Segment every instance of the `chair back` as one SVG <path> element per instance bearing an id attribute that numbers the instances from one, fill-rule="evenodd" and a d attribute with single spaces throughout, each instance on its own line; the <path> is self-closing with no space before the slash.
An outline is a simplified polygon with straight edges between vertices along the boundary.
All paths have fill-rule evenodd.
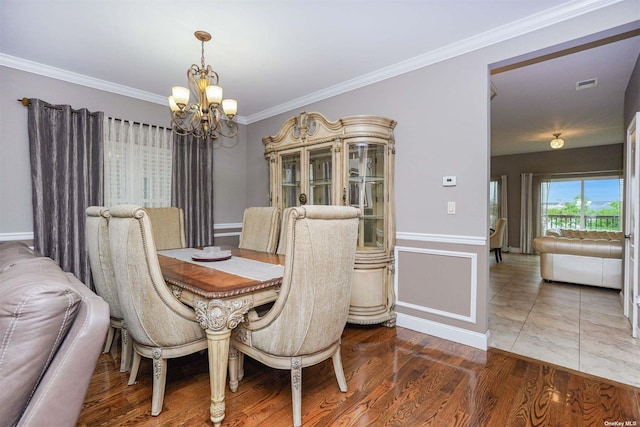
<path id="1" fill-rule="evenodd" d="M 100 206 L 91 206 L 86 209 L 86 241 L 89 258 L 91 272 L 96 292 L 100 296 L 108 303 L 111 317 L 119 319 L 123 318 L 117 293 L 117 289 L 112 262 L 108 231 L 108 223 L 110 215 L 107 208 Z"/>
<path id="2" fill-rule="evenodd" d="M 200 339 L 203 335 L 203 330 L 196 321 L 194 312 L 175 297 L 164 280 L 158 260 L 151 225 L 147 211 L 140 206 L 132 205 L 121 205 L 110 208 L 109 234 L 112 259 L 121 307 L 129 332 L 137 343 L 152 347 L 169 347 Z"/>
<path id="3" fill-rule="evenodd" d="M 274 253 L 277 248 L 280 225 L 280 213 L 279 208 L 273 207 L 252 207 L 245 209 L 243 216 L 242 230 L 239 243 L 239 248 L 246 249 L 250 249 L 265 252 Z"/>
<path id="4" fill-rule="evenodd" d="M 287 230 L 288 220 L 290 213 L 293 208 L 289 207 L 283 210 L 282 214 L 282 218 L 278 243 L 278 247 L 276 253 L 279 255 L 284 255 L 286 248 Z"/>
<path id="5" fill-rule="evenodd" d="M 154 240 L 157 250 L 173 249 L 178 248 L 185 248 L 186 244 L 184 222 L 184 212 L 182 208 L 174 207 L 162 207 L 160 208 L 145 208 L 152 226 Z"/>
<path id="6" fill-rule="evenodd" d="M 498 218 L 496 221 L 496 227 L 494 232 L 490 236 L 490 249 L 499 248 L 503 246 L 504 235 L 507 223 L 507 218 Z"/>
<path id="7" fill-rule="evenodd" d="M 289 213 L 287 232 L 290 240 L 286 247 L 284 273 L 280 294 L 271 310 L 257 322 L 265 322 L 266 328 L 252 331 L 252 345 L 270 354 L 286 357 L 311 354 L 327 348 L 340 340 L 348 315 L 358 231 L 359 212 L 356 208 L 345 206 L 305 206 L 292 208 Z"/>

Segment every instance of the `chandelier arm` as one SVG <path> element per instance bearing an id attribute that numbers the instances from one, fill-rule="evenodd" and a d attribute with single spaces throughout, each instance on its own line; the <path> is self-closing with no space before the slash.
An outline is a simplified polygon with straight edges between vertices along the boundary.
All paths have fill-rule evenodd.
<path id="1" fill-rule="evenodd" d="M 220 126 L 218 130 L 217 128 L 217 133 L 222 136 L 226 138 L 232 138 L 236 136 L 238 131 L 238 127 L 236 123 L 232 121 L 228 120 L 224 120 L 225 125 L 226 125 L 232 130 L 228 134 L 223 132 L 221 127 Z"/>

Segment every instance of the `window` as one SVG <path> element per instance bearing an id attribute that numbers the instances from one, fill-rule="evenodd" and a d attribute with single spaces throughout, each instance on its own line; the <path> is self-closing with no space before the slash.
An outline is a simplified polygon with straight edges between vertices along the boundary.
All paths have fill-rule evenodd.
<path id="1" fill-rule="evenodd" d="M 541 222 L 543 235 L 549 229 L 556 228 L 598 230 L 620 231 L 622 224 L 623 180 L 619 177 L 596 177 L 592 178 L 550 179 L 541 181 Z"/>
<path id="2" fill-rule="evenodd" d="M 171 130 L 160 127 L 146 125 L 110 118 L 105 118 L 104 129 L 105 151 L 104 183 L 105 189 L 105 206 L 111 206 L 119 204 L 136 204 L 146 207 L 165 207 L 171 205 L 172 147 L 172 137 Z"/>

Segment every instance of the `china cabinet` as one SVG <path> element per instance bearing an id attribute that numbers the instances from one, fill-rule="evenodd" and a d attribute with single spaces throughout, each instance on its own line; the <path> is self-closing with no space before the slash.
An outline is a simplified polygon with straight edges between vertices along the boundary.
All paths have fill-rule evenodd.
<path id="1" fill-rule="evenodd" d="M 395 298 L 393 287 L 394 270 L 393 256 L 395 241 L 395 223 L 393 193 L 393 183 L 395 144 L 393 132 L 397 122 L 387 118 L 375 116 L 354 116 L 344 117 L 336 121 L 329 121 L 320 113 L 302 112 L 286 121 L 275 136 L 264 136 L 265 157 L 269 163 L 270 179 L 270 204 L 283 210 L 288 207 L 310 204 L 323 205 L 351 205 L 360 209 L 359 233 L 348 322 L 359 324 L 371 324 L 382 323 L 388 326 L 394 326 L 396 317 L 394 310 Z"/>

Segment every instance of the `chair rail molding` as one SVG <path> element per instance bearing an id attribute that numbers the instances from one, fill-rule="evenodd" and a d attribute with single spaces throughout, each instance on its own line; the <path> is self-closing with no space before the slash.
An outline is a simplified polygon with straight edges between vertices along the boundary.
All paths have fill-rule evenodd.
<path id="1" fill-rule="evenodd" d="M 242 223 L 220 223 L 218 224 L 214 224 L 214 238 L 219 237 L 233 237 L 241 235 Z M 223 232 L 216 232 L 219 230 L 233 230 L 235 231 Z"/>
<path id="2" fill-rule="evenodd" d="M 430 242 L 444 243 L 479 246 L 483 246 L 488 244 L 488 240 L 486 236 L 475 236 L 453 235 L 425 233 L 404 232 L 396 232 L 396 240 L 406 240 Z"/>

